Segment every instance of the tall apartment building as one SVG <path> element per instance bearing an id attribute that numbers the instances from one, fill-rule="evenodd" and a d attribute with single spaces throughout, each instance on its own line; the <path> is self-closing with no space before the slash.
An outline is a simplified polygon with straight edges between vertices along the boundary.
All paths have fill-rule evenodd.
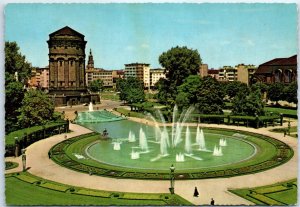
<path id="1" fill-rule="evenodd" d="M 250 80 L 252 77 L 257 68 L 253 65 L 248 65 L 240 64 L 236 66 L 237 70 L 237 80 L 241 82 L 246 83 L 248 86 L 250 81 Z"/>
<path id="2" fill-rule="evenodd" d="M 224 66 L 223 68 L 219 69 L 219 81 L 233 81 L 237 80 L 237 69 L 231 66 Z"/>
<path id="3" fill-rule="evenodd" d="M 219 73 L 218 75 L 219 81 L 239 81 L 247 84 L 248 86 L 250 81 L 250 80 L 256 70 L 256 67 L 253 65 L 249 65 L 239 64 L 234 67 L 230 66 L 224 66 L 223 68 L 219 69 Z"/>
<path id="4" fill-rule="evenodd" d="M 132 63 L 130 64 L 125 64 L 124 78 L 133 77 L 135 77 L 141 81 L 143 81 L 145 89 L 150 87 L 150 64 L 142 63 Z"/>
<path id="5" fill-rule="evenodd" d="M 166 77 L 164 73 L 164 69 L 158 68 L 156 69 L 150 69 L 150 85 L 151 87 L 155 86 L 155 84 L 160 80 L 158 79 L 164 78 Z"/>

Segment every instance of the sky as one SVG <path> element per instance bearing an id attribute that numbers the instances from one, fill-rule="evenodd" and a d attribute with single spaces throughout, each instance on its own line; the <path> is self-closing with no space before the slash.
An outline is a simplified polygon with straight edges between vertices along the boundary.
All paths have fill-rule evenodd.
<path id="1" fill-rule="evenodd" d="M 208 67 L 217 69 L 226 65 L 234 66 L 241 63 L 258 65 L 275 58 L 282 57 L 289 57 L 297 54 L 298 49 L 297 30 L 297 6 L 294 2 L 289 4 L 275 3 L 224 3 L 202 4 L 178 3 L 156 4 L 152 3 L 142 4 L 30 4 L 8 4 L 5 8 L 5 28 L 4 37 L 5 41 L 16 41 L 20 47 L 22 53 L 33 66 L 44 67 L 48 65 L 48 46 L 46 42 L 49 38 L 49 34 L 65 26 L 69 26 L 84 35 L 87 42 L 86 50 L 87 57 L 91 48 L 94 57 L 95 67 L 107 69 L 124 69 L 124 64 L 139 62 L 151 64 L 151 68 L 163 67 L 159 64 L 158 58 L 164 52 L 176 46 L 186 46 L 191 49 L 197 49 L 201 57 L 203 63 L 208 63 Z"/>

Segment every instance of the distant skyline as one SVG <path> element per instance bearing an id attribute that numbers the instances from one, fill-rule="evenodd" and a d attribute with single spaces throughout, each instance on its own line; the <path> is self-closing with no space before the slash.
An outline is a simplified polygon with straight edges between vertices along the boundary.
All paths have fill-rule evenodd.
<path id="1" fill-rule="evenodd" d="M 246 3 L 222 4 L 212 3 L 190 4 L 186 3 L 180 4 L 151 4 L 146 4 L 8 4 L 5 9 L 5 41 L 16 41 L 29 62 L 34 66 L 41 67 L 48 65 L 48 46 L 46 42 L 49 38 L 49 34 L 65 26 L 69 26 L 84 35 L 87 42 L 86 49 L 86 62 L 90 49 L 92 49 L 95 63 L 95 67 L 107 69 L 124 69 L 124 64 L 139 62 L 151 64 L 151 68 L 161 67 L 158 61 L 159 55 L 175 46 L 186 46 L 192 49 L 197 49 L 200 54 L 203 63 L 208 64 L 209 68 L 217 69 L 226 65 L 234 66 L 241 63 L 258 65 L 275 58 L 282 57 L 289 57 L 298 53 L 297 30 L 297 4 L 267 3 Z"/>

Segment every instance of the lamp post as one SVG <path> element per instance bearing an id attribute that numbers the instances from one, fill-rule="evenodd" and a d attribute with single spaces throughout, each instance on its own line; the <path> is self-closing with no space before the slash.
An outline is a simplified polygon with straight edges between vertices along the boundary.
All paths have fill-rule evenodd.
<path id="1" fill-rule="evenodd" d="M 27 171 L 26 170 L 26 156 L 25 151 L 27 150 L 23 149 L 21 150 L 22 154 L 22 160 L 23 168 L 23 172 Z"/>
<path id="2" fill-rule="evenodd" d="M 173 163 L 170 168 L 170 188 L 169 189 L 171 194 L 174 194 L 174 190 L 175 176 L 174 174 L 175 168 L 173 165 Z"/>

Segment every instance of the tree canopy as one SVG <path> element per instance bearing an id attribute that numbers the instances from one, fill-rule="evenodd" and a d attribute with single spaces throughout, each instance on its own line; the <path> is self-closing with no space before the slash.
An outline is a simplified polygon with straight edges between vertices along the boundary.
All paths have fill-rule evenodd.
<path id="1" fill-rule="evenodd" d="M 39 90 L 30 89 L 30 90 L 26 92 L 24 98 L 22 102 L 22 106 L 18 109 L 18 112 L 20 112 L 20 116 L 19 114 L 18 119 L 19 125 L 23 128 L 25 128 L 37 125 L 43 125 L 47 123 L 48 121 L 53 120 L 54 110 L 55 107 L 53 101 L 43 92 Z"/>
<path id="2" fill-rule="evenodd" d="M 127 79 L 119 79 L 117 82 L 117 90 L 120 92 L 119 97 L 120 95 L 120 100 L 125 101 L 129 103 L 133 103 L 144 102 L 145 98 L 143 82 L 142 82 L 136 78 L 132 77 L 128 77 Z"/>
<path id="3" fill-rule="evenodd" d="M 225 92 L 227 96 L 231 99 L 233 98 L 240 92 L 247 94 L 249 93 L 249 89 L 247 85 L 248 84 L 243 83 L 239 81 L 232 81 L 225 84 Z"/>
<path id="4" fill-rule="evenodd" d="M 197 50 L 190 49 L 186 47 L 181 47 L 177 46 L 177 47 L 172 48 L 166 52 L 163 52 L 159 57 L 159 62 L 165 69 L 165 73 L 166 77 L 164 83 L 162 83 L 168 87 L 159 87 L 159 93 L 158 97 L 165 97 L 164 93 L 165 94 L 169 94 L 172 100 L 175 100 L 177 93 L 177 87 L 183 83 L 184 79 L 191 75 L 196 75 L 199 71 L 201 63 L 201 59 L 199 54 Z M 162 99 L 159 101 L 168 101 L 166 99 Z"/>
<path id="5" fill-rule="evenodd" d="M 98 92 L 102 91 L 104 86 L 103 85 L 103 81 L 98 79 L 96 80 L 94 80 L 89 83 L 89 87 L 88 87 L 91 92 Z"/>
<path id="6" fill-rule="evenodd" d="M 275 83 L 270 85 L 269 85 L 268 89 L 267 96 L 269 100 L 274 101 L 275 101 L 277 105 L 279 100 L 284 100 L 283 93 L 284 88 L 284 84 L 282 83 Z"/>
<path id="7" fill-rule="evenodd" d="M 16 130 L 22 127 L 17 124 L 17 118 L 20 113 L 18 111 L 21 105 L 22 101 L 24 97 L 24 86 L 26 83 L 31 71 L 31 64 L 26 60 L 25 56 L 20 53 L 19 48 L 16 42 L 5 42 L 5 129 L 6 133 Z"/>
<path id="8" fill-rule="evenodd" d="M 246 94 L 241 91 L 237 94 L 233 100 L 232 113 L 234 115 L 244 115 L 251 116 L 260 115 L 264 115 L 264 102 L 262 101 L 261 94 L 260 90 L 256 89 L 258 90 L 251 91 L 248 96 L 247 94 Z"/>
<path id="9" fill-rule="evenodd" d="M 224 96 L 223 89 L 222 91 L 220 83 L 213 78 L 208 76 L 201 78 L 197 75 L 192 75 L 185 79 L 182 85 L 178 87 L 178 94 L 176 98 L 176 102 L 179 108 L 186 108 L 190 106 L 190 105 L 194 105 L 198 112 L 202 114 L 223 114 L 222 108 L 225 106 L 223 100 Z"/>
<path id="10" fill-rule="evenodd" d="M 284 95 L 284 99 L 289 102 L 292 103 L 298 104 L 296 103 L 298 103 L 297 94 L 297 82 L 293 82 L 288 85 L 286 86 L 285 87 L 283 91 Z"/>

